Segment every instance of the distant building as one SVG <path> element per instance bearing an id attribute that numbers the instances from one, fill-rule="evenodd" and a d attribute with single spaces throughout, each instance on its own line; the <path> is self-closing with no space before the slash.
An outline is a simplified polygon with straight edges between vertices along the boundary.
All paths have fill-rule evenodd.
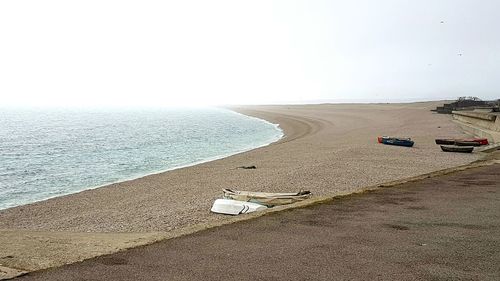
<path id="1" fill-rule="evenodd" d="M 437 113 L 446 114 L 450 114 L 454 111 L 463 110 L 472 110 L 476 108 L 491 108 L 491 109 L 495 108 L 495 104 L 498 104 L 498 101 L 483 101 L 476 97 L 459 97 L 455 102 L 449 103 L 442 106 L 436 108 Z"/>

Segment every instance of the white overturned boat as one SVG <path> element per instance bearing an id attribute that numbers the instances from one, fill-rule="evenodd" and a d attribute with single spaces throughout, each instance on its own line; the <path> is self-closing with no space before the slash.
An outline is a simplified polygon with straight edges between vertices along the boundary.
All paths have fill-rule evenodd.
<path id="1" fill-rule="evenodd" d="M 267 207 L 256 203 L 240 201 L 229 199 L 217 199 L 214 203 L 211 209 L 212 212 L 216 213 L 232 215 L 236 215 L 258 211 L 267 209 Z"/>
<path id="2" fill-rule="evenodd" d="M 224 194 L 224 198 L 260 204 L 269 207 L 273 207 L 273 206 L 289 204 L 297 202 L 302 201 L 311 197 L 311 191 L 302 191 L 295 193 L 269 193 L 261 192 L 239 191 L 228 189 L 223 189 Z"/>

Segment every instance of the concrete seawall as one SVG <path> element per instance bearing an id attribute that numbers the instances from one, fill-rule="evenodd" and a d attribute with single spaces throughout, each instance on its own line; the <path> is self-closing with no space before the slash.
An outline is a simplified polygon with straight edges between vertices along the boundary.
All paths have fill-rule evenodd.
<path id="1" fill-rule="evenodd" d="M 453 111 L 453 117 L 454 121 L 458 124 L 467 132 L 479 137 L 483 137 L 488 138 L 490 142 L 495 143 L 500 142 L 500 113 L 490 112 L 466 111 Z"/>

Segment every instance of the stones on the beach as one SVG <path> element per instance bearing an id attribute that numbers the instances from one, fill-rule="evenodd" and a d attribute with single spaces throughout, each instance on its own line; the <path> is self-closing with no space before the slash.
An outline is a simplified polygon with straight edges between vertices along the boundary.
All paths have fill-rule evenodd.
<path id="1" fill-rule="evenodd" d="M 216 216 L 207 211 L 222 187 L 236 186 L 250 190 L 272 190 L 278 192 L 286 192 L 291 188 L 312 190 L 319 197 L 356 192 L 366 187 L 406 178 L 479 160 L 480 154 L 436 153 L 435 136 L 465 137 L 455 124 L 439 115 L 425 114 L 429 106 L 422 108 L 409 105 L 399 106 L 371 105 L 361 106 L 329 105 L 316 106 L 300 106 L 295 109 L 263 108 L 262 116 L 286 128 L 287 137 L 286 141 L 219 160 L 88 191 L 7 210 L 0 211 L 1 244 L 5 247 L 0 256 L 14 255 L 16 259 L 28 261 L 42 250 L 54 260 L 76 261 L 97 251 L 103 252 L 113 248 L 134 246 L 138 236 L 149 235 L 151 241 L 160 233 L 179 230 L 202 222 L 217 223 L 224 220 L 225 216 Z M 413 135 L 419 142 L 419 149 L 406 149 L 388 150 L 383 146 L 372 145 L 370 138 L 380 130 L 405 135 Z M 240 166 L 259 165 L 259 171 L 248 170 L 234 171 Z M 23 244 L 26 255 L 18 258 L 16 245 Z M 49 237 L 50 241 L 39 239 L 40 236 Z M 58 240 L 68 244 L 61 248 Z M 13 231 L 5 231 L 5 229 L 22 229 Z M 0 261 L 7 265 L 7 259 Z M 441 121 L 441 129 L 436 128 Z"/>

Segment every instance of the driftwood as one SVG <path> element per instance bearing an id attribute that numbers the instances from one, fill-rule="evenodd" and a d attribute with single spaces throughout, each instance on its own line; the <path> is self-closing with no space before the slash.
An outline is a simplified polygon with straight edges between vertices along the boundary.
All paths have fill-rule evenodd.
<path id="1" fill-rule="evenodd" d="M 252 165 L 253 166 L 241 166 L 237 168 L 244 169 L 256 169 L 256 166 Z"/>

